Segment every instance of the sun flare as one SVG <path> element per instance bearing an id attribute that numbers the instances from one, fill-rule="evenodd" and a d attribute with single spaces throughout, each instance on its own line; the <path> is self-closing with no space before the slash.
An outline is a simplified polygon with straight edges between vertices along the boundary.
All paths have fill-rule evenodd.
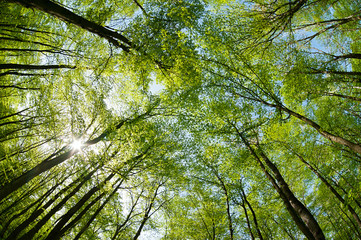
<path id="1" fill-rule="evenodd" d="M 81 149 L 83 145 L 80 140 L 74 140 L 71 145 L 71 148 L 74 150 L 81 150 Z"/>

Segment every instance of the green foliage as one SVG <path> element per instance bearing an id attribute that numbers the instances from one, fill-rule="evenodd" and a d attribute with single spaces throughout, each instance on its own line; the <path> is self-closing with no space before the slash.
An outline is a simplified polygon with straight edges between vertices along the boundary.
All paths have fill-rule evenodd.
<path id="1" fill-rule="evenodd" d="M 361 235 L 360 165 L 361 161 L 360 94 L 360 5 L 357 1 L 341 0 L 333 2 L 321 1 L 204 1 L 192 0 L 142 1 L 132 0 L 120 2 L 105 0 L 83 2 L 69 1 L 55 3 L 109 31 L 99 34 L 78 24 L 65 22 L 60 14 L 18 4 L 14 1 L 0 2 L 0 239 L 171 239 L 274 239 L 304 239 L 303 233 L 285 202 L 285 186 L 316 220 L 327 239 L 359 239 Z M 129 46 L 129 52 L 108 40 L 115 36 L 124 35 L 131 43 L 118 42 Z M 155 82 L 161 86 L 163 90 L 154 90 Z M 80 141 L 83 145 L 75 146 L 74 141 Z"/>

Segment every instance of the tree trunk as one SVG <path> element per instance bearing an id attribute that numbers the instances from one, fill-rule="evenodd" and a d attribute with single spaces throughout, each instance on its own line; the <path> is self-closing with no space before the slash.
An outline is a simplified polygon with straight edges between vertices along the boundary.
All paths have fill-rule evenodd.
<path id="1" fill-rule="evenodd" d="M 242 199 L 242 203 L 240 203 L 240 204 L 244 211 L 246 219 L 247 227 L 249 231 L 251 239 L 252 240 L 254 240 L 255 239 L 253 234 L 250 222 L 248 215 L 247 209 L 246 208 L 244 199 L 243 195 L 241 195 Z"/>
<path id="2" fill-rule="evenodd" d="M 278 105 L 274 104 L 271 104 L 265 101 L 256 99 L 252 99 L 271 107 L 276 108 L 293 116 L 304 122 L 308 125 L 312 127 L 319 132 L 319 134 L 333 142 L 340 144 L 349 148 L 353 151 L 357 153 L 361 154 L 361 146 L 360 144 L 356 144 L 350 141 L 339 136 L 337 136 L 322 129 L 320 125 L 310 119 L 291 110 L 279 104 Z"/>
<path id="3" fill-rule="evenodd" d="M 320 70 L 314 69 L 314 71 L 312 72 L 304 72 L 307 74 L 335 74 L 349 76 L 361 76 L 361 72 L 357 72 L 351 71 L 353 72 L 339 71 L 334 71 Z"/>
<path id="4" fill-rule="evenodd" d="M 70 223 L 64 227 L 64 226 L 76 212 L 80 210 L 85 203 L 98 191 L 102 188 L 100 187 L 103 186 L 106 182 L 110 181 L 113 176 L 115 176 L 116 172 L 115 170 L 114 172 L 109 175 L 102 183 L 97 186 L 92 188 L 89 192 L 82 197 L 76 205 L 69 210 L 66 214 L 62 216 L 60 220 L 55 227 L 54 227 L 45 240 L 50 240 L 57 239 L 61 238 L 63 234 L 67 231 L 67 229 L 71 227 Z M 134 159 L 140 159 L 148 152 L 149 148 L 146 149 L 146 150 L 135 157 L 131 158 Z M 136 166 L 131 166 L 127 173 L 128 173 Z M 71 224 L 74 224 L 79 220 L 77 216 L 75 222 L 71 222 Z M 117 151 L 113 152 L 113 156 L 116 155 Z M 87 212 L 82 212 L 79 214 L 84 214 Z"/>
<path id="5" fill-rule="evenodd" d="M 102 183 L 97 186 L 94 187 L 85 194 L 74 206 L 67 211 L 67 213 L 60 217 L 60 219 L 57 224 L 53 227 L 51 231 L 45 239 L 45 240 L 49 240 L 58 239 L 61 237 L 62 233 L 62 229 L 67 222 L 72 218 L 75 213 L 80 210 L 80 209 L 96 192 L 100 190 L 103 185 L 110 180 L 115 174 L 116 173 L 111 173 L 106 179 L 102 181 Z"/>
<path id="6" fill-rule="evenodd" d="M 348 58 L 357 59 L 361 59 L 361 54 L 359 53 L 352 53 L 348 54 L 336 56 L 333 56 L 337 59 L 341 59 L 339 58 L 346 59 L 350 59 Z"/>
<path id="7" fill-rule="evenodd" d="M 90 225 L 95 219 L 97 216 L 109 201 L 112 197 L 117 191 L 120 187 L 123 182 L 123 179 L 122 179 L 116 188 L 113 190 L 102 204 L 95 212 L 87 222 L 77 234 L 74 239 L 75 240 L 79 239 L 81 236 Z"/>
<path id="8" fill-rule="evenodd" d="M 140 226 L 139 226 L 137 231 L 133 239 L 133 240 L 137 240 L 139 237 L 145 224 L 150 217 L 150 212 L 153 207 L 153 205 L 158 194 L 158 191 L 162 184 L 159 184 L 156 189 L 150 202 L 146 209 L 142 220 Z"/>
<path id="9" fill-rule="evenodd" d="M 317 222 L 307 208 L 297 199 L 289 188 L 287 184 L 284 180 L 282 176 L 276 167 L 259 148 L 260 154 L 262 158 L 275 175 L 275 178 L 270 174 L 262 162 L 258 155 L 248 142 L 233 124 L 232 125 L 236 131 L 238 136 L 242 139 L 243 142 L 255 158 L 259 164 L 262 170 L 270 181 L 276 190 L 279 194 L 285 205 L 288 211 L 298 227 L 305 235 L 309 239 L 320 240 L 324 240 L 325 238 L 322 230 L 319 226 Z"/>
<path id="10" fill-rule="evenodd" d="M 73 69 L 77 68 L 75 66 L 65 65 L 59 64 L 61 65 L 37 65 L 19 64 L 9 63 L 7 64 L 0 64 L 0 69 L 13 69 L 32 70 L 40 70 L 55 69 L 59 69 L 64 68 Z"/>
<path id="11" fill-rule="evenodd" d="M 51 158 L 44 161 L 19 177 L 11 182 L 2 187 L 0 191 L 0 200 L 4 199 L 5 198 L 10 194 L 27 183 L 34 178 L 42 173 L 63 162 L 71 157 L 76 154 L 79 150 L 71 150 L 51 159 Z"/>
<path id="12" fill-rule="evenodd" d="M 12 234 L 17 234 L 21 233 L 24 229 L 31 225 L 39 216 L 59 198 L 60 198 L 62 194 L 79 182 L 84 178 L 84 176 L 81 176 L 67 186 L 62 189 L 53 197 L 42 206 L 37 208 L 28 218 L 19 225 L 15 229 Z M 86 175 L 85 179 L 90 179 L 90 176 L 95 172 L 93 171 L 88 174 L 88 178 Z M 13 235 L 14 239 L 17 235 Z M 57 183 L 56 187 L 59 185 Z"/>
<path id="13" fill-rule="evenodd" d="M 50 238 L 52 240 L 57 240 L 61 238 L 67 231 L 74 227 L 81 218 L 88 212 L 90 208 L 102 198 L 105 194 L 104 192 L 100 194 L 87 205 L 72 221 L 61 229 L 60 232 Z"/>
<path id="14" fill-rule="evenodd" d="M 78 184 L 76 188 L 74 189 L 67 195 L 55 206 L 43 217 L 39 220 L 36 225 L 20 238 L 18 239 L 20 240 L 24 240 L 33 239 L 34 235 L 39 231 L 52 216 L 61 209 L 68 200 L 77 193 L 82 186 L 87 182 L 96 171 L 98 169 L 94 169 L 94 170 L 87 174 L 82 181 Z M 8 238 L 8 240 L 14 239 L 19 235 L 21 230 L 26 228 L 27 227 L 31 224 L 30 217 L 32 220 L 35 216 L 30 216 L 28 220 L 27 219 L 26 224 L 18 226 L 19 230 L 16 229 Z M 47 203 L 51 205 L 56 202 L 56 198 L 52 198 L 52 199 Z M 35 215 L 40 216 L 38 215 L 42 213 L 41 212 L 37 212 Z"/>
<path id="15" fill-rule="evenodd" d="M 310 170 L 314 172 L 317 176 L 328 188 L 335 196 L 341 203 L 346 205 L 349 211 L 358 225 L 358 226 L 361 230 L 361 221 L 358 215 L 354 209 L 348 204 L 346 202 L 343 198 L 329 182 L 312 166 L 300 155 L 296 153 L 293 151 L 294 153 Z"/>
<path id="16" fill-rule="evenodd" d="M 60 184 L 57 184 L 51 188 L 41 196 L 35 201 L 30 204 L 20 212 L 12 216 L 7 222 L 2 224 L 2 229 L 0 232 L 0 237 L 3 237 L 10 224 L 16 219 L 21 216 L 27 212 L 33 207 L 38 204 L 42 204 L 40 203 L 45 200 L 58 186 Z M 65 180 L 64 178 L 63 182 Z"/>
<path id="17" fill-rule="evenodd" d="M 285 181 L 278 169 L 263 152 L 259 147 L 259 152 L 262 158 L 266 163 L 266 164 L 271 170 L 274 174 L 277 181 L 278 182 L 281 189 L 286 196 L 288 200 L 292 206 L 297 212 L 302 219 L 310 230 L 313 235 L 315 239 L 325 239 L 323 232 L 318 223 L 314 217 L 308 209 L 295 197 L 293 193 L 290 189 L 288 185 Z"/>
<path id="18" fill-rule="evenodd" d="M 291 110 L 284 106 L 280 103 L 274 104 L 267 102 L 259 97 L 251 97 L 232 91 L 232 93 L 238 96 L 249 100 L 258 102 L 270 107 L 275 108 L 279 110 L 287 113 L 297 118 L 313 128 L 319 132 L 319 134 L 333 142 L 336 143 L 340 144 L 349 148 L 353 151 L 359 154 L 361 154 L 361 145 L 359 144 L 354 143 L 344 138 L 333 134 L 329 132 L 322 129 L 322 127 L 315 122 L 308 118 Z M 247 89 L 252 92 L 250 93 L 256 94 L 251 91 L 252 90 Z"/>
<path id="19" fill-rule="evenodd" d="M 32 108 L 29 107 L 27 108 L 22 110 L 15 113 L 10 114 L 5 116 L 0 117 L 0 121 L 1 120 L 11 117 L 16 116 L 23 116 L 20 114 Z"/>
<path id="20" fill-rule="evenodd" d="M 16 206 L 26 198 L 31 195 L 35 192 L 41 189 L 43 183 L 45 183 L 45 181 L 41 181 L 41 182 L 32 187 L 27 191 L 24 191 L 24 193 L 14 200 L 13 199 L 12 203 L 0 212 L 0 217 L 5 216 L 7 213 L 9 211 Z M 3 204 L 3 202 L 0 203 Z"/>
<path id="21" fill-rule="evenodd" d="M 241 194 L 244 201 L 250 209 L 253 217 L 253 219 L 257 233 L 260 240 L 263 240 L 263 237 L 260 231 L 256 215 L 250 203 L 247 199 L 247 197 L 242 186 L 240 187 L 241 191 Z"/>
<path id="22" fill-rule="evenodd" d="M 9 75 L 24 76 L 37 76 L 39 77 L 46 76 L 46 74 L 30 73 L 25 73 L 13 71 L 10 70 L 2 73 L 0 73 L 0 77 Z"/>
<path id="23" fill-rule="evenodd" d="M 14 150 L 13 153 L 8 153 L 10 154 L 3 156 L 5 157 L 0 158 L 0 162 L 17 155 L 19 154 L 19 155 L 27 152 L 31 150 L 39 147 L 51 141 L 52 140 L 54 140 L 54 138 L 48 138 L 50 139 L 46 139 L 39 142 L 36 142 L 27 146 L 22 146 L 17 149 Z M 1 174 L 0 176 L 1 178 Z"/>
<path id="24" fill-rule="evenodd" d="M 118 33 L 107 28 L 90 21 L 74 13 L 63 7 L 58 4 L 48 0 L 28 0 L 30 1 L 22 0 L 9 0 L 9 2 L 13 2 L 22 5 L 27 8 L 34 8 L 47 13 L 57 18 L 69 23 L 73 24 L 90 32 L 96 34 L 101 37 L 104 38 L 114 45 L 123 49 L 124 51 L 129 52 L 129 49 L 132 45 L 130 41 L 124 36 Z"/>
<path id="25" fill-rule="evenodd" d="M 300 216 L 296 210 L 290 202 L 286 195 L 281 188 L 277 183 L 276 181 L 267 170 L 261 160 L 250 145 L 249 144 L 243 137 L 241 137 L 243 141 L 246 145 L 259 164 L 262 170 L 280 196 L 285 205 L 287 210 L 290 214 L 297 226 L 304 234 L 309 240 L 316 240 L 316 239 L 311 231 Z"/>
<path id="26" fill-rule="evenodd" d="M 349 99 L 355 101 L 361 102 L 361 98 L 350 96 L 341 94 L 333 93 L 325 92 L 324 94 L 328 96 L 333 96 L 342 98 L 347 99 Z"/>
<path id="27" fill-rule="evenodd" d="M 28 43 L 35 44 L 48 47 L 55 49 L 57 49 L 63 51 L 69 51 L 71 50 L 66 50 L 60 49 L 54 46 L 44 43 L 36 41 L 25 40 L 17 37 L 10 38 L 8 37 L 0 37 L 0 40 L 13 41 L 17 42 Z"/>
<path id="28" fill-rule="evenodd" d="M 56 155 L 66 148 L 65 147 L 58 151 L 52 155 L 42 162 L 16 179 L 2 187 L 0 191 L 0 201 L 5 198 L 10 194 L 37 176 L 46 171 L 61 163 L 70 158 L 74 155 L 80 151 L 78 150 L 69 150 L 57 156 Z M 86 141 L 83 146 L 87 146 L 92 145 L 97 143 L 104 139 L 109 133 L 110 135 L 111 130 L 107 129 L 99 136 L 91 140 Z M 126 120 L 122 120 L 113 130 L 116 130 L 123 126 Z"/>
<path id="29" fill-rule="evenodd" d="M 117 225 L 116 231 L 114 233 L 111 239 L 112 240 L 118 239 L 117 238 L 117 237 L 122 230 L 123 228 L 129 221 L 132 217 L 132 213 L 133 213 L 143 192 L 143 190 L 138 196 L 135 201 L 136 202 L 133 202 L 132 206 L 128 213 L 126 218 L 125 219 L 122 224 Z"/>
<path id="30" fill-rule="evenodd" d="M 0 48 L 0 51 L 4 51 L 19 52 L 31 52 L 48 53 L 60 53 L 63 51 L 59 50 L 45 49 L 27 49 L 11 48 Z M 68 51 L 70 51 L 69 49 Z"/>
<path id="31" fill-rule="evenodd" d="M 224 182 L 220 176 L 219 175 L 217 171 L 211 166 L 209 166 L 212 170 L 219 182 L 223 191 L 224 196 L 225 194 L 226 200 L 226 206 L 228 222 L 228 226 L 230 234 L 230 239 L 233 240 L 233 232 L 232 219 L 230 209 L 230 202 L 229 198 L 228 191 Z"/>

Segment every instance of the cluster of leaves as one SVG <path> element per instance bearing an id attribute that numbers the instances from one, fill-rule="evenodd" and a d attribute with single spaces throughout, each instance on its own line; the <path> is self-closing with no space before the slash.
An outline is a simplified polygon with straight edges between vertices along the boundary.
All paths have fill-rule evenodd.
<path id="1" fill-rule="evenodd" d="M 87 2 L 35 0 L 29 1 L 11 0 L 0 4 L 0 238 L 9 239 L 300 239 L 359 239 L 361 235 L 361 188 L 360 169 L 361 157 L 360 60 L 360 4 L 350 0 L 324 1 L 210 1 L 188 0 L 148 1 L 129 0 L 121 3 L 112 0 Z M 163 91 L 153 89 L 155 83 L 162 85 Z"/>

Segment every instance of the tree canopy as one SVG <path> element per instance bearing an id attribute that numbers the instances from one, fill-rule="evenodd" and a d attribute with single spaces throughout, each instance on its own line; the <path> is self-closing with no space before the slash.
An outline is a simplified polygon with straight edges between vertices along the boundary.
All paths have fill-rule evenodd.
<path id="1" fill-rule="evenodd" d="M 361 239 L 361 5 L 358 1 L 342 0 L 329 1 L 311 0 L 278 1 L 258 0 L 243 1 L 229 0 L 126 0 L 122 1 L 102 0 L 91 1 L 7 0 L 0 3 L 0 239 L 113 239 L 315 239 Z"/>

